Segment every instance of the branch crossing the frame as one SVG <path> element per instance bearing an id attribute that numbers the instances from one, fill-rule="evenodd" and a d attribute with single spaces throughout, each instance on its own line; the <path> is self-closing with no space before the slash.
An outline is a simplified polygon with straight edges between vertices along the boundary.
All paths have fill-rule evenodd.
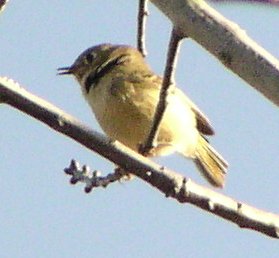
<path id="1" fill-rule="evenodd" d="M 56 131 L 61 133 L 73 139 L 92 151 L 96 152 L 125 170 L 135 175 L 159 190 L 167 196 L 171 197 L 177 200 L 181 203 L 190 203 L 200 208 L 234 223 L 243 228 L 247 228 L 255 230 L 272 237 L 279 238 L 279 216 L 236 201 L 229 197 L 205 187 L 201 186 L 186 178 L 180 174 L 165 168 L 164 169 L 159 165 L 131 150 L 125 146 L 118 142 L 113 142 L 103 135 L 93 130 L 81 123 L 76 119 L 50 103 L 32 94 L 13 81 L 6 78 L 0 77 L 0 98 L 3 104 L 7 104 L 31 116 L 47 125 Z M 74 184 L 78 179 L 78 176 L 72 180 Z M 88 168 L 81 168 L 87 174 Z M 89 191 L 91 182 L 87 184 Z M 97 171 L 95 177 L 99 176 Z"/>

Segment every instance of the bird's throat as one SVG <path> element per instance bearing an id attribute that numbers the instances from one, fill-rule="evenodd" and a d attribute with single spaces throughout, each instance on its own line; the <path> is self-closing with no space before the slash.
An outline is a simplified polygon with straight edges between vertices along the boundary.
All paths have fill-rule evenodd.
<path id="1" fill-rule="evenodd" d="M 94 70 L 88 74 L 84 82 L 85 89 L 87 94 L 89 93 L 90 89 L 96 87 L 94 86 L 98 85 L 99 80 L 101 79 L 114 68 L 127 60 L 126 55 L 122 55 L 118 57 L 101 64 Z"/>

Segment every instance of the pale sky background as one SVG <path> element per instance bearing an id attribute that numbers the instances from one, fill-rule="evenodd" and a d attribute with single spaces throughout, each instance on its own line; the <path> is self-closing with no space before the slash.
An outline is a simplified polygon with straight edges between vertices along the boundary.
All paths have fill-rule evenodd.
<path id="1" fill-rule="evenodd" d="M 190 205 L 182 205 L 172 199 L 167 199 L 160 193 L 139 179 L 122 184 L 116 183 L 105 189 L 97 189 L 87 196 L 81 184 L 73 186 L 68 183 L 69 177 L 62 172 L 72 158 L 106 173 L 111 171 L 113 166 L 107 161 L 66 137 L 59 134 L 32 118 L 8 106 L 0 105 L 1 128 L 0 126 L 0 258 L 47 257 L 61 258 L 76 257 L 179 257 L 231 257 L 276 258 L 279 253 L 279 242 L 256 232 L 239 228 L 235 225 Z M 42 97 L 96 129 L 100 130 L 81 94 L 78 84 L 70 77 L 56 77 L 56 68 L 70 65 L 79 54 L 88 47 L 105 42 L 135 45 L 137 1 L 113 0 L 31 1 L 11 0 L 6 9 L 0 16 L 0 74 L 13 78 L 28 90 Z M 279 117 L 278 108 L 225 68 L 212 56 L 193 41 L 187 40 L 183 42 L 176 75 L 176 81 L 211 119 L 217 135 L 210 141 L 230 163 L 226 186 L 221 192 L 241 201 L 272 212 L 279 213 L 279 169 Z M 260 5 L 216 4 L 216 8 L 227 17 L 236 22 L 253 38 L 275 56 L 279 57 L 279 9 Z M 162 74 L 171 23 L 151 4 L 147 32 L 148 61 L 157 73 Z M 174 155 L 157 161 L 188 176 L 196 182 L 208 186 L 191 162 Z"/>

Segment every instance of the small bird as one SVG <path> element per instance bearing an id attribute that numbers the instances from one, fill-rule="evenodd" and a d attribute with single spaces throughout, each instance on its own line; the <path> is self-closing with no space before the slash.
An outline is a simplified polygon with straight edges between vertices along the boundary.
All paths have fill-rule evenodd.
<path id="1" fill-rule="evenodd" d="M 84 51 L 71 66 L 58 69 L 60 75 L 74 75 L 81 87 L 83 95 L 92 109 L 94 114 L 102 129 L 111 139 L 119 141 L 137 152 L 141 143 L 145 142 L 151 127 L 159 97 L 162 82 L 162 78 L 154 74 L 142 55 L 137 49 L 124 45 L 100 44 Z M 167 107 L 163 115 L 154 149 L 150 152 L 149 157 L 167 155 L 176 152 L 193 160 L 201 173 L 214 187 L 223 187 L 228 164 L 209 143 L 204 135 L 213 135 L 214 131 L 208 119 L 190 99 L 179 89 L 172 84 L 167 97 Z"/>

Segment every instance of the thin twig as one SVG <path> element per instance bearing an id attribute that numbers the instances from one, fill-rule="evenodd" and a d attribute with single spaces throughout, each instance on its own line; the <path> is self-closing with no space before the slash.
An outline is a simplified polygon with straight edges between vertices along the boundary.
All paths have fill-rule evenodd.
<path id="1" fill-rule="evenodd" d="M 226 196 L 205 187 L 200 186 L 176 172 L 166 169 L 126 147 L 122 144 L 118 142 L 113 142 L 103 135 L 89 128 L 68 114 L 44 100 L 28 92 L 12 81 L 0 77 L 0 100 L 5 103 L 41 121 L 55 130 L 75 140 L 87 148 L 101 155 L 116 164 L 123 169 L 132 173 L 155 187 L 167 196 L 174 198 L 182 203 L 190 203 L 213 214 L 217 215 L 242 227 L 258 231 L 262 233 L 275 238 L 279 238 L 279 216 L 252 207 L 234 200 Z"/>
<path id="2" fill-rule="evenodd" d="M 72 176 L 70 180 L 71 184 L 75 184 L 79 182 L 86 184 L 84 190 L 87 194 L 91 192 L 93 188 L 102 187 L 106 187 L 110 184 L 115 182 L 119 182 L 122 178 L 126 177 L 126 174 L 119 168 L 115 169 L 114 173 L 110 173 L 105 176 L 101 176 L 101 172 L 97 170 L 91 171 L 89 167 L 85 165 L 81 167 L 79 163 L 77 161 L 73 160 L 72 159 L 70 166 L 64 169 L 65 174 Z"/>
<path id="3" fill-rule="evenodd" d="M 138 14 L 138 18 L 137 37 L 137 46 L 138 50 L 142 53 L 143 56 L 146 56 L 147 54 L 145 42 L 146 23 L 146 19 L 148 15 L 147 4 L 148 4 L 148 0 L 139 0 Z"/>
<path id="4" fill-rule="evenodd" d="M 182 39 L 174 28 L 173 28 L 168 48 L 167 58 L 162 86 L 160 92 L 159 100 L 157 105 L 151 128 L 147 138 L 142 146 L 140 146 L 140 153 L 144 154 L 148 154 L 148 153 L 156 144 L 156 140 L 160 123 L 163 117 L 163 115 L 167 106 L 167 100 L 168 90 L 173 83 L 174 85 L 174 73 L 179 51 L 180 43 Z"/>

